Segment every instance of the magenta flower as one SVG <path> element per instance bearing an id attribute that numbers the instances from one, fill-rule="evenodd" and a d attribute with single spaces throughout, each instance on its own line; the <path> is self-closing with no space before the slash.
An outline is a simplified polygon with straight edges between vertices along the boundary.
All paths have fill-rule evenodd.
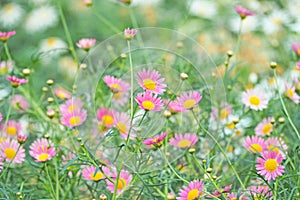
<path id="1" fill-rule="evenodd" d="M 29 81 L 26 79 L 22 79 L 18 78 L 15 76 L 7 76 L 7 80 L 10 81 L 12 86 L 16 88 L 21 85 L 26 83 Z"/>
<path id="2" fill-rule="evenodd" d="M 261 123 L 258 124 L 255 129 L 255 132 L 257 136 L 270 136 L 272 131 L 273 131 L 273 125 L 271 123 L 272 119 L 273 120 L 275 119 L 272 117 L 267 117 L 269 118 L 264 118 Z"/>
<path id="3" fill-rule="evenodd" d="M 273 197 L 272 191 L 268 186 L 264 185 L 259 185 L 261 186 L 249 186 L 247 189 L 247 193 L 252 197 L 254 197 L 254 199 L 268 199 Z"/>
<path id="4" fill-rule="evenodd" d="M 112 109 L 102 108 L 97 110 L 97 116 L 100 121 L 104 127 L 109 128 L 113 127 L 115 124 L 115 122 L 114 117 L 116 112 Z"/>
<path id="5" fill-rule="evenodd" d="M 71 93 L 65 89 L 63 88 L 58 87 L 60 88 L 55 88 L 54 90 L 54 94 L 60 99 L 70 99 L 71 97 Z"/>
<path id="6" fill-rule="evenodd" d="M 232 184 L 231 184 L 227 186 L 226 186 L 220 190 L 214 190 L 216 191 L 212 192 L 213 196 L 208 195 L 207 197 L 206 195 L 206 198 L 213 199 L 215 197 L 220 197 L 222 193 L 229 193 L 232 187 Z"/>
<path id="7" fill-rule="evenodd" d="M 202 180 L 195 180 L 191 182 L 189 182 L 188 186 L 183 186 L 183 187 L 179 192 L 179 197 L 175 198 L 178 200 L 192 200 L 200 198 L 203 194 L 204 186 L 204 182 L 203 184 Z"/>
<path id="8" fill-rule="evenodd" d="M 105 175 L 107 176 L 110 173 L 108 168 L 104 167 L 101 167 L 102 171 L 94 166 L 86 166 L 82 171 L 82 175 L 85 180 L 98 181 L 106 178 Z"/>
<path id="9" fill-rule="evenodd" d="M 0 32 L 0 40 L 4 42 L 5 42 L 11 37 L 16 34 L 16 31 L 12 31 L 8 32 Z"/>
<path id="10" fill-rule="evenodd" d="M 27 135 L 18 134 L 17 136 L 17 140 L 19 144 L 24 144 L 25 143 L 27 139 Z"/>
<path id="11" fill-rule="evenodd" d="M 277 176 L 282 176 L 282 175 L 284 172 L 284 166 L 280 165 L 283 160 L 283 158 L 281 154 L 279 154 L 275 151 L 266 151 L 262 153 L 261 154 L 262 157 L 258 157 L 257 160 L 256 170 L 258 170 L 258 174 L 259 174 L 265 177 L 266 180 L 270 181 L 271 179 L 275 180 Z"/>
<path id="12" fill-rule="evenodd" d="M 183 148 L 187 148 L 193 146 L 198 140 L 198 138 L 196 134 L 194 133 L 185 133 L 184 135 L 180 134 L 175 134 L 173 139 L 172 137 L 169 142 L 170 144 L 176 147 Z"/>
<path id="13" fill-rule="evenodd" d="M 295 63 L 297 64 L 297 69 L 300 70 L 300 62 Z"/>
<path id="14" fill-rule="evenodd" d="M 184 112 L 192 109 L 199 103 L 202 98 L 201 94 L 197 91 L 191 91 L 189 92 L 183 93 L 183 94 L 177 97 L 176 101 L 181 108 L 181 111 Z"/>
<path id="15" fill-rule="evenodd" d="M 148 69 L 142 69 L 142 70 L 138 72 L 138 77 L 137 75 L 138 82 L 141 87 L 148 92 L 159 94 L 162 94 L 167 86 L 167 85 L 163 83 L 166 80 L 163 78 L 161 78 L 161 76 L 158 71 L 154 70 L 151 71 L 149 67 Z"/>
<path id="16" fill-rule="evenodd" d="M 86 51 L 89 51 L 91 47 L 95 45 L 96 41 L 96 39 L 92 38 L 85 38 L 81 39 L 76 43 L 77 47 L 78 47 Z"/>
<path id="17" fill-rule="evenodd" d="M 8 162 L 17 163 L 21 163 L 24 161 L 25 157 L 25 151 L 23 147 L 15 140 L 5 139 L 7 140 L 3 141 L 0 145 L 0 157 L 2 157 Z"/>
<path id="18" fill-rule="evenodd" d="M 12 71 L 13 66 L 13 62 L 11 61 L 1 61 L 0 64 L 0 75 L 3 75 Z"/>
<path id="19" fill-rule="evenodd" d="M 6 136 L 13 137 L 17 135 L 21 130 L 22 126 L 20 125 L 22 124 L 14 120 L 9 120 L 6 125 L 6 126 L 3 124 L 0 125 L 0 129 L 5 135 Z"/>
<path id="20" fill-rule="evenodd" d="M 162 110 L 163 106 L 163 103 L 161 98 L 156 95 L 158 94 L 153 94 L 149 92 L 143 92 L 145 93 L 140 94 L 142 93 L 137 94 L 137 97 L 135 99 L 138 104 L 139 104 L 140 108 L 145 110 L 148 111 L 158 111 Z"/>
<path id="21" fill-rule="evenodd" d="M 145 144 L 149 146 L 150 147 L 160 147 L 162 145 L 163 141 L 166 137 L 168 133 L 169 132 L 164 132 L 159 135 L 155 135 L 153 138 L 149 138 L 143 141 L 143 144 Z"/>
<path id="22" fill-rule="evenodd" d="M 117 190 L 117 194 L 118 194 L 122 191 L 128 187 L 132 179 L 132 175 L 127 171 L 125 170 L 121 170 L 118 181 L 116 184 Z M 113 193 L 115 188 L 115 184 L 111 182 L 108 180 L 106 180 L 107 185 L 107 189 Z M 112 176 L 112 180 L 116 181 L 117 173 L 118 172 L 115 172 L 110 175 Z"/>
<path id="23" fill-rule="evenodd" d="M 247 16 L 251 16 L 255 15 L 255 13 L 249 10 L 248 10 L 245 8 L 241 6 L 235 6 L 235 11 L 240 15 L 241 19 L 245 19 Z"/>
<path id="24" fill-rule="evenodd" d="M 35 159 L 35 162 L 45 162 L 52 159 L 56 154 L 55 147 L 54 149 L 54 145 L 51 141 L 44 138 L 40 139 L 38 139 L 33 142 L 30 146 L 29 148 L 30 148 L 29 154 Z"/>
<path id="25" fill-rule="evenodd" d="M 264 151 L 265 150 L 266 150 L 267 145 L 264 139 L 256 136 L 251 136 L 253 137 L 247 136 L 244 142 L 244 145 L 246 149 L 250 152 L 255 154 L 256 153 L 260 153 Z"/>
<path id="26" fill-rule="evenodd" d="M 124 30 L 124 33 L 125 39 L 130 40 L 132 40 L 137 33 L 137 29 L 132 29 L 128 28 Z"/>
<path id="27" fill-rule="evenodd" d="M 86 119 L 87 117 L 87 111 L 84 109 L 76 109 L 71 112 L 62 112 L 61 122 L 62 124 L 71 128 L 82 125 Z"/>
<path id="28" fill-rule="evenodd" d="M 294 52 L 295 52 L 297 56 L 300 56 L 300 44 L 298 43 L 292 43 L 292 48 Z"/>
<path id="29" fill-rule="evenodd" d="M 0 115 L 0 122 L 1 122 L 3 118 L 1 112 Z"/>
<path id="30" fill-rule="evenodd" d="M 165 100 L 165 104 L 167 105 L 170 112 L 174 114 L 175 113 L 182 112 L 181 106 L 177 101 Z"/>

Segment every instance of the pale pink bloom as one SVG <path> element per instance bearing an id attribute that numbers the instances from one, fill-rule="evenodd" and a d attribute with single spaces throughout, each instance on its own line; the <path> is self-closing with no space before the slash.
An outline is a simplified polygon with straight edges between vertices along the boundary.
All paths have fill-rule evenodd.
<path id="1" fill-rule="evenodd" d="M 241 6 L 235 6 L 235 11 L 239 14 L 242 19 L 244 19 L 248 16 L 254 16 L 255 14 L 255 13 L 249 10 L 248 10 L 245 8 Z"/>
<path id="2" fill-rule="evenodd" d="M 273 126 L 271 122 L 271 121 L 275 119 L 272 117 L 267 117 L 269 118 L 265 118 L 256 126 L 255 131 L 256 135 L 259 136 L 270 136 L 272 131 L 273 131 Z"/>
<path id="3" fill-rule="evenodd" d="M 254 197 L 254 199 L 258 198 L 259 199 L 265 199 L 269 198 L 268 199 L 273 197 L 273 194 L 271 189 L 266 185 L 260 185 L 258 186 L 249 186 L 247 189 L 247 194 L 248 192 L 249 196 Z"/>
<path id="4" fill-rule="evenodd" d="M 124 33 L 125 39 L 130 40 L 132 40 L 137 33 L 137 29 L 132 29 L 128 28 L 124 30 Z"/>
<path id="5" fill-rule="evenodd" d="M 177 101 L 165 100 L 165 103 L 168 107 L 170 112 L 174 114 L 175 113 L 182 112 L 181 106 Z"/>
<path id="6" fill-rule="evenodd" d="M 184 112 L 192 109 L 197 106 L 197 105 L 200 101 L 202 98 L 201 94 L 197 91 L 191 91 L 182 94 L 176 98 L 176 101 L 180 107 L 182 112 Z"/>
<path id="7" fill-rule="evenodd" d="M 71 113 L 75 110 L 80 110 L 83 106 L 83 105 L 82 101 L 78 98 L 74 98 L 67 100 L 65 103 L 60 106 L 60 111 L 63 113 Z"/>
<path id="8" fill-rule="evenodd" d="M 220 106 L 220 108 L 216 107 L 214 107 L 213 106 L 212 111 L 210 115 L 211 120 L 215 121 L 218 120 L 225 120 L 231 115 L 233 110 L 231 105 L 230 104 L 226 102 L 222 102 Z"/>
<path id="9" fill-rule="evenodd" d="M 251 200 L 248 198 L 243 194 L 238 194 L 238 195 L 232 192 L 232 193 L 227 194 L 226 199 L 227 200 Z"/>
<path id="10" fill-rule="evenodd" d="M 148 145 L 148 147 L 160 147 L 163 143 L 163 142 L 166 137 L 168 133 L 169 132 L 164 132 L 159 135 L 158 135 L 153 136 L 155 137 L 149 138 L 143 141 L 143 145 L 144 144 Z"/>
<path id="11" fill-rule="evenodd" d="M 7 80 L 11 82 L 11 84 L 13 87 L 17 87 L 28 82 L 28 80 L 26 79 L 22 79 L 18 78 L 15 76 L 7 76 Z"/>
<path id="12" fill-rule="evenodd" d="M 179 192 L 179 197 L 175 198 L 178 200 L 192 200 L 200 198 L 203 194 L 204 186 L 204 182 L 203 184 L 202 180 L 195 180 L 188 183 L 188 186 L 183 186 L 183 187 Z"/>
<path id="13" fill-rule="evenodd" d="M 22 124 L 14 120 L 9 120 L 6 125 L 6 126 L 3 124 L 0 125 L 0 130 L 3 131 L 5 137 L 6 136 L 13 137 L 17 135 L 21 130 L 22 126 L 20 125 Z"/>
<path id="14" fill-rule="evenodd" d="M 158 111 L 162 110 L 163 106 L 163 104 L 162 99 L 155 94 L 149 92 L 145 92 L 143 93 L 139 93 L 135 99 L 138 104 L 139 104 L 140 108 L 145 110 L 148 111 Z"/>
<path id="15" fill-rule="evenodd" d="M 87 117 L 87 111 L 84 109 L 76 109 L 71 112 L 62 112 L 61 122 L 62 124 L 71 128 L 82 125 L 85 121 Z"/>
<path id="16" fill-rule="evenodd" d="M 298 43 L 292 43 L 292 48 L 294 52 L 295 52 L 297 56 L 300 56 L 300 44 Z"/>
<path id="17" fill-rule="evenodd" d="M 45 162 L 52 159 L 56 154 L 55 147 L 54 149 L 54 145 L 51 141 L 44 138 L 40 139 L 38 139 L 33 142 L 30 146 L 29 148 L 30 148 L 29 154 L 35 159 L 35 162 Z"/>
<path id="18" fill-rule="evenodd" d="M 263 157 L 258 157 L 257 160 L 256 170 L 258 170 L 258 174 L 264 176 L 267 181 L 270 181 L 271 179 L 275 180 L 277 176 L 282 176 L 282 175 L 284 172 L 284 166 L 280 165 L 283 160 L 282 154 L 279 154 L 275 151 L 264 151 L 266 152 L 262 152 L 261 155 Z"/>
<path id="19" fill-rule="evenodd" d="M 17 94 L 13 96 L 13 99 L 11 99 L 11 103 L 14 109 L 20 112 L 21 113 L 22 113 L 28 109 L 29 107 L 29 103 L 26 98 L 21 95 Z"/>
<path id="20" fill-rule="evenodd" d="M 130 126 L 130 116 L 126 113 L 122 113 L 117 112 L 114 116 L 114 126 L 119 132 L 121 136 L 126 140 L 129 132 Z M 136 135 L 132 133 L 132 131 L 131 129 L 130 139 L 134 139 Z"/>
<path id="21" fill-rule="evenodd" d="M 223 194 L 225 193 L 229 193 L 232 187 L 232 184 L 231 184 L 227 186 L 226 186 L 220 190 L 216 190 L 213 192 L 212 193 L 213 196 L 209 196 L 211 195 L 206 196 L 206 198 L 213 199 L 215 197 L 220 197 L 223 192 Z"/>
<path id="22" fill-rule="evenodd" d="M 257 111 L 258 110 L 262 110 L 268 107 L 268 101 L 264 94 L 260 91 L 256 89 L 250 89 L 242 93 L 242 102 L 245 106 Z"/>
<path id="23" fill-rule="evenodd" d="M 0 64 L 0 75 L 5 75 L 3 74 L 10 73 L 12 70 L 13 66 L 13 62 L 11 61 L 1 61 Z"/>
<path id="24" fill-rule="evenodd" d="M 116 182 L 117 190 L 117 194 L 118 194 L 129 186 L 132 179 L 132 175 L 127 171 L 125 170 L 121 170 L 119 177 L 119 179 L 117 183 Z M 113 193 L 115 188 L 115 185 L 111 182 L 108 180 L 106 180 L 107 185 L 107 189 Z M 119 173 L 115 172 L 110 175 L 112 176 L 112 180 L 116 181 L 116 178 L 118 174 Z"/>
<path id="25" fill-rule="evenodd" d="M 76 43 L 77 47 L 78 47 L 86 51 L 89 51 L 91 47 L 95 45 L 96 41 L 96 39 L 92 38 L 83 38 L 81 39 Z"/>
<path id="26" fill-rule="evenodd" d="M 291 85 L 286 83 L 285 86 L 285 96 L 287 97 L 295 103 L 298 104 L 300 100 L 300 96 L 295 92 L 295 87 Z"/>
<path id="27" fill-rule="evenodd" d="M 273 151 L 277 152 L 277 153 L 282 155 L 283 159 L 287 158 L 286 157 L 286 154 L 288 147 L 280 137 L 279 139 L 275 137 L 269 137 L 266 141 L 267 146 L 267 150 Z"/>
<path id="28" fill-rule="evenodd" d="M 112 110 L 114 109 L 101 108 L 97 110 L 97 116 L 100 121 L 104 127 L 109 128 L 113 127 L 115 124 L 115 120 L 114 120 L 116 112 L 116 111 Z"/>
<path id="29" fill-rule="evenodd" d="M 138 72 L 137 79 L 139 84 L 142 88 L 148 92 L 154 93 L 156 94 L 160 94 L 164 93 L 165 89 L 168 86 L 162 82 L 166 81 L 165 80 L 164 78 L 161 78 L 161 76 L 158 71 L 154 70 L 149 69 L 151 68 L 145 69 L 145 68 Z"/>
<path id="30" fill-rule="evenodd" d="M 244 142 L 244 145 L 247 150 L 252 153 L 260 153 L 266 150 L 267 146 L 267 145 L 264 139 L 256 136 L 247 136 Z"/>
<path id="31" fill-rule="evenodd" d="M 12 31 L 8 32 L 0 32 L 0 40 L 4 42 L 5 42 L 11 37 L 16 34 L 16 31 Z"/>
<path id="32" fill-rule="evenodd" d="M 27 139 L 27 135 L 18 134 L 17 136 L 17 140 L 19 144 L 24 144 L 25 143 Z"/>
<path id="33" fill-rule="evenodd" d="M 65 89 L 60 87 L 59 88 L 55 88 L 54 90 L 54 94 L 60 99 L 70 99 L 71 97 L 71 93 Z"/>
<path id="34" fill-rule="evenodd" d="M 183 148 L 187 148 L 193 146 L 198 140 L 198 138 L 196 134 L 194 133 L 185 133 L 184 135 L 182 134 L 175 134 L 173 138 L 170 139 L 169 143 L 174 146 L 176 147 Z"/>
<path id="35" fill-rule="evenodd" d="M 15 140 L 7 139 L 1 143 L 0 146 L 0 157 L 3 157 L 6 161 L 7 162 L 17 163 L 21 163 L 24 161 L 25 157 L 25 152 L 24 148 Z"/>
<path id="36" fill-rule="evenodd" d="M 95 166 L 86 166 L 82 171 L 82 175 L 85 180 L 98 181 L 106 178 L 106 175 L 107 177 L 109 173 L 110 173 L 108 168 L 102 166 L 102 167 L 96 168 Z M 100 168 L 103 170 L 101 172 Z"/>

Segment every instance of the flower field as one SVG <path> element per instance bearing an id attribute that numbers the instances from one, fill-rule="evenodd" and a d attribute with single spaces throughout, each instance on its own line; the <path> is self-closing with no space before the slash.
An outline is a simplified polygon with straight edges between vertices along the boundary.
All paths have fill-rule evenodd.
<path id="1" fill-rule="evenodd" d="M 189 0 L 185 1 L 165 0 L 27 0 L 2 0 L 0 4 L 0 199 L 7 200 L 132 200 L 188 200 L 209 199 L 232 200 L 300 200 L 300 127 L 299 123 L 300 81 L 300 2 L 296 0 L 245 0 L 241 1 L 221 0 Z"/>

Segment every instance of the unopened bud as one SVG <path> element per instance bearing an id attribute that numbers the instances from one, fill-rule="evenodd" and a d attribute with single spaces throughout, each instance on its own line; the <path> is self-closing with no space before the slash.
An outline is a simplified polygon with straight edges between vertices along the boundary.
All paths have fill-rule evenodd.
<path id="1" fill-rule="evenodd" d="M 126 59 L 127 57 L 128 56 L 124 53 L 123 53 L 119 56 L 123 59 Z"/>
<path id="2" fill-rule="evenodd" d="M 271 68 L 274 69 L 277 67 L 277 63 L 275 62 L 271 62 L 270 65 Z"/>
<path id="3" fill-rule="evenodd" d="M 165 110 L 164 113 L 164 117 L 168 118 L 171 117 L 172 113 L 168 110 Z"/>
<path id="4" fill-rule="evenodd" d="M 188 152 L 192 154 L 195 153 L 196 149 L 195 151 L 195 148 L 191 148 L 187 151 L 190 151 Z"/>
<path id="5" fill-rule="evenodd" d="M 26 68 L 27 69 L 23 69 L 22 72 L 25 76 L 29 76 L 31 72 L 30 69 Z"/>
<path id="6" fill-rule="evenodd" d="M 188 75 L 185 73 L 181 73 L 180 76 L 181 80 L 184 80 L 188 79 Z"/>
<path id="7" fill-rule="evenodd" d="M 230 59 L 233 55 L 233 52 L 234 51 L 230 50 L 228 52 L 227 50 L 227 55 Z"/>
<path id="8" fill-rule="evenodd" d="M 206 171 L 207 173 L 211 173 L 213 169 L 211 168 L 207 168 Z"/>
<path id="9" fill-rule="evenodd" d="M 49 86 L 53 85 L 54 81 L 51 79 L 47 80 L 46 82 Z"/>
<path id="10" fill-rule="evenodd" d="M 107 200 L 107 196 L 105 194 L 101 194 L 99 198 L 101 200 Z"/>
<path id="11" fill-rule="evenodd" d="M 48 97 L 47 101 L 49 102 L 47 103 L 51 103 L 55 100 L 51 97 Z"/>
<path id="12" fill-rule="evenodd" d="M 45 139 L 49 139 L 50 137 L 50 135 L 49 134 L 45 134 L 44 137 Z"/>
<path id="13" fill-rule="evenodd" d="M 43 87 L 42 90 L 43 92 L 47 92 L 48 90 L 48 88 L 47 87 Z"/>
<path id="14" fill-rule="evenodd" d="M 278 120 L 278 122 L 282 124 L 285 123 L 285 118 L 284 117 L 280 117 Z"/>

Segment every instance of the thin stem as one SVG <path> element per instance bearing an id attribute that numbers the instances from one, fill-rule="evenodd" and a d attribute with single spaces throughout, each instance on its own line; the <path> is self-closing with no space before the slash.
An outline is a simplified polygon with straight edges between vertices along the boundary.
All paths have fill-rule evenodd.
<path id="1" fill-rule="evenodd" d="M 7 43 L 6 41 L 4 44 L 4 46 L 5 52 L 8 59 L 8 60 L 12 60 L 12 57 L 11 57 Z"/>
<path id="2" fill-rule="evenodd" d="M 118 28 L 115 27 L 117 26 L 115 26 L 106 19 L 101 15 L 98 13 L 94 13 L 97 18 L 99 19 L 106 25 L 110 28 L 116 33 L 117 33 L 117 34 L 121 32 Z"/>
<path id="3" fill-rule="evenodd" d="M 143 121 L 145 117 L 148 112 L 146 109 L 145 111 L 140 122 L 139 122 L 138 126 L 140 126 Z"/>
<path id="4" fill-rule="evenodd" d="M 55 174 L 56 188 L 56 199 L 59 199 L 59 193 L 60 185 L 58 168 L 57 159 L 55 159 Z"/>
<path id="5" fill-rule="evenodd" d="M 281 94 L 280 93 L 278 83 L 276 71 L 274 68 L 273 73 L 274 71 L 275 83 L 276 81 L 277 92 L 279 96 L 281 104 L 283 108 L 284 112 L 288 119 L 288 120 L 296 134 L 297 134 L 298 139 L 300 140 L 300 135 L 290 116 L 288 111 L 287 110 L 287 109 L 284 102 Z"/>
<path id="6" fill-rule="evenodd" d="M 47 163 L 45 163 L 45 168 L 47 176 L 51 189 L 51 197 L 52 195 L 54 199 L 57 200 L 59 200 L 59 198 L 57 199 L 55 196 L 54 186 L 53 186 L 49 172 L 47 165 Z"/>
<path id="7" fill-rule="evenodd" d="M 242 28 L 243 24 L 243 19 L 241 19 L 240 22 L 238 36 L 238 38 L 235 51 L 236 58 L 236 62 L 238 59 L 238 53 L 240 49 L 241 43 Z"/>

